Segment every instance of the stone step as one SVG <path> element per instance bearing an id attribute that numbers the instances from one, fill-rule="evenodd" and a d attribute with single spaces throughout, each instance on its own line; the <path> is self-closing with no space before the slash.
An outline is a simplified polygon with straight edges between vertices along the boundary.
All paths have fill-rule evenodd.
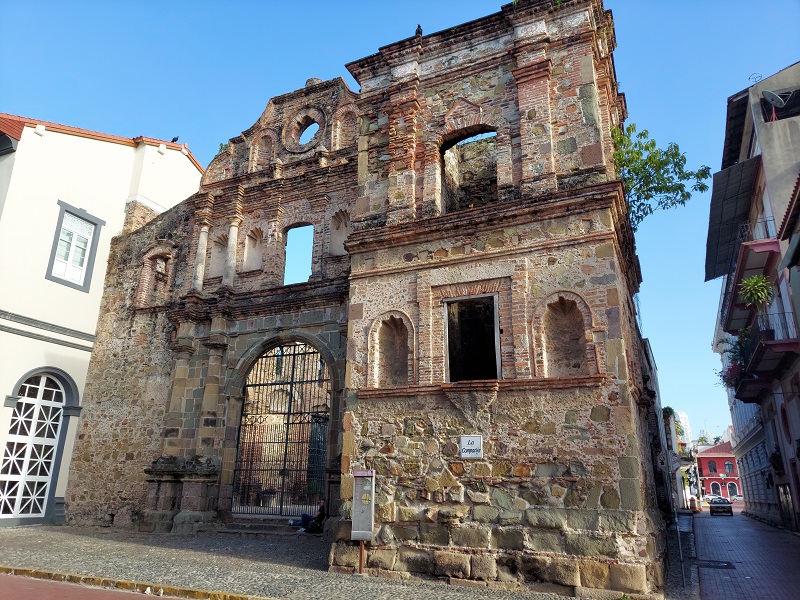
<path id="1" fill-rule="evenodd" d="M 293 518 L 287 517 L 252 516 L 236 516 L 232 521 L 216 528 L 215 532 L 220 534 L 253 537 L 260 539 L 276 536 L 293 535 L 298 533 L 299 526 L 288 525 Z M 299 517 L 294 517 L 294 519 L 299 519 Z"/>

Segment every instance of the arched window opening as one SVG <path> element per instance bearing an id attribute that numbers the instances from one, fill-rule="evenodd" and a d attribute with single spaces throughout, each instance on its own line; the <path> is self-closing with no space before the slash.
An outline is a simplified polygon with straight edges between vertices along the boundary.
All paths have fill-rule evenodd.
<path id="1" fill-rule="evenodd" d="M 226 258 L 228 240 L 227 235 L 223 234 L 213 240 L 211 245 L 207 275 L 210 278 L 222 276 L 224 269 Z"/>
<path id="2" fill-rule="evenodd" d="M 442 147 L 442 169 L 441 180 L 442 202 L 445 212 L 452 212 L 469 208 L 483 206 L 497 201 L 498 196 L 497 177 L 497 137 L 495 132 L 485 132 L 462 139 L 451 145 Z"/>
<path id="3" fill-rule="evenodd" d="M 738 488 L 735 482 L 728 482 L 727 486 L 728 492 L 728 498 L 732 498 L 734 496 L 738 495 Z"/>
<path id="4" fill-rule="evenodd" d="M 27 517 L 44 517 L 53 473 L 65 404 L 65 391 L 59 381 L 47 373 L 40 373 L 27 378 L 16 392 L 17 397 L 13 408 L 8 435 L 0 466 L 0 518 Z"/>
<path id="5" fill-rule="evenodd" d="M 314 225 L 304 225 L 290 228 L 286 234 L 284 285 L 288 285 L 296 283 L 307 282 L 311 275 L 314 235 Z"/>
<path id="6" fill-rule="evenodd" d="M 724 466 L 726 475 L 727 474 L 733 474 L 734 470 L 734 466 L 732 461 L 725 461 Z"/>
<path id="7" fill-rule="evenodd" d="M 391 315 L 387 320 L 382 322 L 378 331 L 378 387 L 387 387 L 407 385 L 409 381 L 408 373 L 409 353 L 409 332 L 402 320 Z"/>
<path id="8" fill-rule="evenodd" d="M 258 169 L 264 169 L 271 163 L 274 157 L 275 150 L 273 141 L 271 137 L 265 134 L 259 141 L 256 149 L 257 151 L 255 163 L 256 163 Z"/>
<path id="9" fill-rule="evenodd" d="M 256 228 L 249 232 L 245 239 L 243 262 L 243 270 L 246 271 L 260 270 L 262 268 L 263 244 L 264 235 L 262 229 Z"/>
<path id="10" fill-rule="evenodd" d="M 590 373 L 587 362 L 585 325 L 583 317 L 575 301 L 560 297 L 556 301 L 547 305 L 543 319 L 545 364 L 545 376 L 550 377 L 561 377 L 586 375 Z"/>
<path id="11" fill-rule="evenodd" d="M 358 116 L 353 112 L 346 112 L 341 119 L 336 122 L 335 130 L 335 138 L 334 149 L 338 150 L 352 146 L 356 143 L 358 135 Z"/>
<path id="12" fill-rule="evenodd" d="M 341 210 L 334 214 L 331 222 L 330 251 L 330 255 L 338 256 L 346 254 L 344 245 L 346 240 L 350 233 L 350 221 L 349 214 L 345 211 Z"/>
<path id="13" fill-rule="evenodd" d="M 709 460 L 708 465 L 709 474 L 710 473 L 717 473 L 717 466 L 716 461 L 712 460 Z"/>
<path id="14" fill-rule="evenodd" d="M 327 436 L 330 413 L 331 383 L 327 365 L 315 348 L 303 342 L 287 342 L 264 353 L 252 367 L 244 387 L 245 397 L 240 426 L 237 456 L 234 474 L 233 513 L 288 515 L 314 514 L 320 500 L 324 499 L 326 488 L 325 469 L 327 465 Z"/>
<path id="15" fill-rule="evenodd" d="M 299 144 L 302 146 L 310 142 L 315 136 L 319 129 L 319 124 L 315 122 L 311 122 L 303 129 L 300 135 L 299 140 Z"/>
<path id="16" fill-rule="evenodd" d="M 711 493 L 717 495 L 721 495 L 721 487 L 719 483 L 717 482 L 712 482 L 711 487 Z"/>

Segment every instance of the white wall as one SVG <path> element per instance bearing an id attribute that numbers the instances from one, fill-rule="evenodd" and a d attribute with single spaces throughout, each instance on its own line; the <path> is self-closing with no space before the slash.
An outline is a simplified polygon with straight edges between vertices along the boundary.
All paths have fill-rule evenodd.
<path id="1" fill-rule="evenodd" d="M 25 127 L 16 151 L 0 158 L 0 200 L 4 199 L 0 221 L 0 288 L 5 292 L 0 302 L 0 310 L 10 314 L 0 320 L 0 369 L 0 400 L 17 392 L 16 385 L 27 372 L 45 367 L 56 368 L 68 373 L 82 396 L 93 341 L 57 329 L 66 328 L 91 336 L 95 332 L 111 239 L 122 231 L 126 201 L 132 196 L 146 199 L 165 208 L 171 207 L 198 191 L 201 173 L 188 156 L 177 149 L 167 149 L 160 154 L 156 145 L 118 143 L 47 130 L 40 136 L 30 127 Z M 87 292 L 46 279 L 60 211 L 58 200 L 85 211 L 93 217 L 105 221 L 97 241 L 91 284 Z M 55 493 L 56 497 L 63 496 L 66 488 L 70 457 L 79 419 L 71 418 Z M 0 453 L 4 448 L 13 409 L 0 404 Z M 80 349 L 59 342 L 85 347 Z"/>

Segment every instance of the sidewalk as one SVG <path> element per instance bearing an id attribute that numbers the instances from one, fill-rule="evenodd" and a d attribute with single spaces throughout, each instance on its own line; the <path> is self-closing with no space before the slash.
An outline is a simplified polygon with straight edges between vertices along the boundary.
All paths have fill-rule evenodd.
<path id="1" fill-rule="evenodd" d="M 164 594 L 186 598 L 212 598 L 216 600 L 241 600 L 248 598 L 311 600 L 346 597 L 350 600 L 418 600 L 422 598 L 445 600 L 560 600 L 563 596 L 525 591 L 508 591 L 469 587 L 469 581 L 455 586 L 438 580 L 395 581 L 380 578 L 327 573 L 330 544 L 318 536 L 300 535 L 262 539 L 252 539 L 214 535 L 147 534 L 103 528 L 28 526 L 0 529 L 0 572 L 9 572 L 9 568 L 23 569 L 22 575 L 51 579 L 53 574 L 72 574 L 65 580 L 92 585 L 122 586 L 142 592 L 148 585 L 155 594 L 162 588 Z M 670 571 L 665 580 L 666 600 L 698 600 L 696 570 L 692 570 L 691 515 L 680 515 L 679 520 L 687 576 L 685 589 L 682 585 L 674 527 L 669 532 Z"/>
<path id="2" fill-rule="evenodd" d="M 800 597 L 800 569 L 797 564 L 800 553 L 800 537 L 784 530 L 774 528 L 742 515 L 736 509 L 733 517 L 723 516 L 712 517 L 705 511 L 694 518 L 694 526 L 702 600 L 795 600 Z"/>
<path id="3" fill-rule="evenodd" d="M 184 597 L 240 600 L 247 597 L 300 600 L 315 600 L 346 597 L 350 600 L 417 600 L 424 598 L 443 600 L 562 600 L 560 596 L 550 594 L 494 590 L 451 585 L 438 581 L 393 581 L 380 578 L 327 573 L 329 545 L 321 536 L 297 535 L 264 540 L 206 535 L 145 534 L 100 528 L 28 526 L 12 528 L 0 528 L 0 566 L 39 570 L 30 575 L 46 577 L 48 573 L 77 574 L 126 582 L 141 582 L 151 586 L 154 592 L 163 587 L 164 593 Z M 205 595 L 180 594 L 174 592 L 180 588 L 187 590 L 207 590 Z M 208 592 L 223 592 L 215 595 Z"/>

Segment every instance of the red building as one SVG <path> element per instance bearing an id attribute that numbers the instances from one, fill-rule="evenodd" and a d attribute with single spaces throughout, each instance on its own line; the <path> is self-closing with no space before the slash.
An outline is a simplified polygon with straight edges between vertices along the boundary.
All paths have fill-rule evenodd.
<path id="1" fill-rule="evenodd" d="M 730 442 L 726 442 L 699 452 L 697 456 L 698 472 L 700 483 L 701 495 L 716 494 L 728 498 L 741 493 L 738 470 Z"/>

